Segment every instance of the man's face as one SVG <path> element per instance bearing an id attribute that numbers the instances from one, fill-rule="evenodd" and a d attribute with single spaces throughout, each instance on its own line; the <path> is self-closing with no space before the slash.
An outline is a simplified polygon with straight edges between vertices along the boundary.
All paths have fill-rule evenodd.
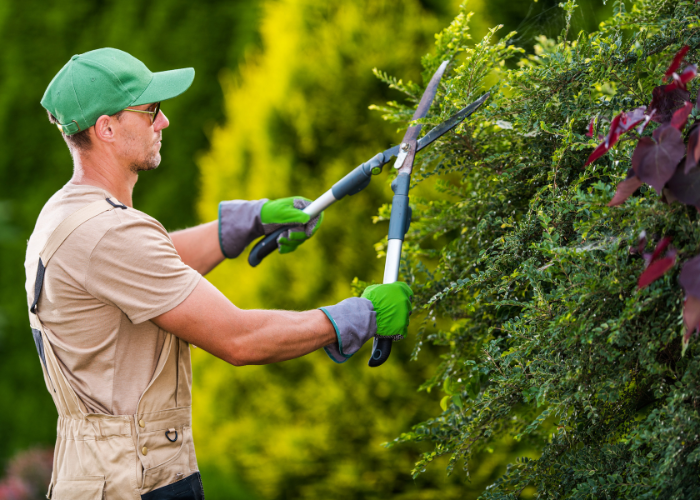
<path id="1" fill-rule="evenodd" d="M 158 167 L 161 161 L 160 151 L 162 136 L 162 130 L 170 124 L 162 111 L 158 113 L 155 122 L 151 123 L 151 115 L 144 113 L 136 113 L 125 111 L 119 116 L 119 141 L 118 145 L 120 157 L 127 161 L 132 172 L 137 173 L 141 171 L 152 170 Z M 130 109 L 154 111 L 156 107 L 155 103 L 146 105 L 135 106 Z"/>

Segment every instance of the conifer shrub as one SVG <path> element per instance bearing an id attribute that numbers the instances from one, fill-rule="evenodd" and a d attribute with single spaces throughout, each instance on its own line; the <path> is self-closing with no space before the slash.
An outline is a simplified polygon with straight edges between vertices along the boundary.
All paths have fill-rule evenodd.
<path id="1" fill-rule="evenodd" d="M 416 476 L 439 456 L 450 455 L 449 472 L 458 464 L 469 473 L 471 458 L 508 436 L 534 447 L 537 458 L 518 458 L 481 498 L 696 498 L 700 493 L 700 364 L 697 341 L 692 335 L 698 326 L 696 285 L 700 280 L 696 256 L 700 253 L 698 139 L 697 80 L 693 80 L 700 42 L 699 6 L 688 0 L 638 0 L 614 3 L 614 15 L 594 33 L 570 33 L 568 24 L 556 40 L 540 37 L 532 55 L 526 55 L 508 41 L 512 34 L 495 41 L 495 31 L 475 45 L 468 44 L 466 9 L 438 37 L 434 53 L 423 58 L 425 82 L 443 59 L 452 61 L 426 123 L 437 124 L 490 89 L 492 98 L 469 121 L 418 157 L 413 177 L 415 184 L 435 178 L 440 197 L 412 198 L 414 219 L 404 248 L 401 275 L 415 290 L 414 309 L 424 313 L 414 357 L 425 341 L 446 347 L 441 364 L 422 389 L 444 391 L 443 413 L 401 435 L 391 444 L 424 441 L 433 445 L 415 466 Z M 406 125 L 413 107 L 392 103 L 382 109 L 386 118 Z M 423 89 L 377 74 L 415 99 Z M 570 18 L 577 7 L 574 0 L 560 4 Z M 387 205 L 379 211 L 380 221 L 389 213 Z"/>
<path id="2" fill-rule="evenodd" d="M 234 368 L 200 350 L 193 352 L 194 389 L 193 422 L 199 463 L 207 498 L 342 500 L 400 498 L 404 500 L 459 499 L 486 486 L 477 479 L 466 487 L 461 476 L 446 477 L 438 467 L 414 480 L 409 471 L 426 446 L 420 443 L 387 451 L 380 445 L 410 426 L 434 415 L 439 395 L 414 392 L 436 364 L 430 353 L 410 364 L 411 344 L 405 343 L 395 348 L 392 360 L 379 371 L 367 368 L 368 350 L 340 365 L 333 363 L 323 351 L 273 365 Z M 240 69 L 238 78 L 224 81 L 227 121 L 213 132 L 211 150 L 200 160 L 202 190 L 199 207 L 201 220 L 214 220 L 221 199 L 253 199 L 300 195 L 315 199 L 353 168 L 399 140 L 393 126 L 367 108 L 370 103 L 401 96 L 373 77 L 372 68 L 376 66 L 420 76 L 419 55 L 429 49 L 435 32 L 448 23 L 454 12 L 443 20 L 416 0 L 331 0 L 283 0 L 266 9 L 260 28 L 262 51 L 252 54 Z M 224 263 L 206 277 L 240 308 L 312 309 L 348 298 L 352 277 L 380 278 L 383 261 L 376 259 L 373 245 L 386 231 L 370 222 L 378 206 L 391 199 L 386 175 L 377 177 L 363 192 L 343 199 L 326 212 L 321 230 L 291 255 L 272 254 L 257 267 L 251 268 L 245 255 Z M 241 478 L 242 490 L 233 492 L 230 479 L 232 473 Z M 494 465 L 485 462 L 479 473 L 488 478 Z"/>
<path id="3" fill-rule="evenodd" d="M 207 130 L 223 118 L 223 94 L 217 77 L 223 66 L 235 68 L 249 44 L 257 39 L 261 2 L 256 0 L 221 2 L 212 1 L 194 2 L 186 0 L 96 2 L 91 0 L 34 3 L 21 0 L 4 0 L 0 9 L 0 38 L 4 41 L 0 57 L 0 189 L 0 386 L 0 397 L 8 411 L 0 412 L 0 469 L 19 452 L 33 446 L 55 446 L 57 411 L 46 387 L 35 345 L 27 326 L 27 299 L 24 291 L 26 243 L 32 232 L 41 209 L 48 199 L 70 179 L 73 167 L 71 157 L 58 129 L 50 124 L 40 102 L 47 85 L 71 56 L 101 47 L 114 47 L 128 52 L 142 60 L 152 71 L 166 71 L 174 68 L 195 67 L 197 75 L 191 88 L 179 97 L 163 103 L 162 109 L 172 124 L 163 134 L 161 167 L 141 176 L 134 193 L 134 206 L 156 218 L 170 231 L 198 223 L 194 207 L 199 191 L 199 178 L 193 157 L 208 146 Z"/>

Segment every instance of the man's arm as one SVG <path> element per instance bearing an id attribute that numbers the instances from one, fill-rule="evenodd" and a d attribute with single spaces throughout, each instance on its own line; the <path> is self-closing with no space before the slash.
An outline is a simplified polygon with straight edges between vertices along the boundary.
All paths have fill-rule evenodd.
<path id="1" fill-rule="evenodd" d="M 178 253 L 185 264 L 204 275 L 208 273 L 224 260 L 224 258 L 219 241 L 219 224 L 217 220 L 200 225 L 171 233 L 169 235 Z"/>
<path id="2" fill-rule="evenodd" d="M 269 310 L 242 310 L 233 305 L 224 295 L 203 277 L 192 293 L 180 304 L 170 311 L 154 318 L 153 322 L 163 329 L 236 366 L 273 363 L 299 357 L 336 342 L 337 338 L 333 325 L 321 310 L 315 310 L 302 312 Z M 207 224 L 191 229 L 196 230 Z"/>
<path id="3" fill-rule="evenodd" d="M 302 243 L 313 235 L 320 226 L 323 218 L 322 213 L 312 219 L 302 209 L 311 202 L 299 197 L 291 197 L 270 201 L 266 199 L 250 201 L 236 200 L 221 202 L 219 208 L 219 220 L 169 234 L 183 262 L 203 275 L 209 272 L 226 258 L 234 258 L 241 254 L 252 241 L 266 234 L 270 234 L 280 228 L 286 228 L 287 232 L 278 238 L 278 242 L 281 254 L 293 251 Z"/>

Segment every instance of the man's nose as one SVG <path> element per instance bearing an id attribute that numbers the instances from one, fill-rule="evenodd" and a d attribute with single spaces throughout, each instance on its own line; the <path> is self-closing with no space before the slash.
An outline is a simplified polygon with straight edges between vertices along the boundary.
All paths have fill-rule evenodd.
<path id="1" fill-rule="evenodd" d="M 153 125 L 154 125 L 154 130 L 157 131 L 161 130 L 168 127 L 169 125 L 169 121 L 165 115 L 161 110 L 156 118 L 156 119 Z"/>

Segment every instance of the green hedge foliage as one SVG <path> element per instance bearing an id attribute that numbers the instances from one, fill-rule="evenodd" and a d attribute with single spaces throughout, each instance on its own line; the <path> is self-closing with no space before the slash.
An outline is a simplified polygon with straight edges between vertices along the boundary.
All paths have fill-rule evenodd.
<path id="1" fill-rule="evenodd" d="M 394 444 L 428 441 L 435 447 L 416 464 L 416 476 L 436 457 L 450 455 L 449 472 L 457 465 L 466 467 L 475 455 L 507 435 L 538 450 L 536 456 L 513 461 L 506 472 L 481 495 L 486 499 L 513 499 L 528 496 L 557 499 L 644 498 L 684 499 L 697 497 L 700 491 L 700 362 L 695 338 L 682 356 L 684 292 L 678 283 L 679 265 L 640 291 L 636 285 L 645 265 L 638 248 L 639 234 L 646 231 L 649 251 L 665 236 L 672 236 L 680 262 L 699 254 L 698 212 L 693 206 L 666 203 L 646 184 L 620 206 L 608 207 L 618 183 L 625 179 L 637 141 L 634 131 L 588 168 L 583 164 L 599 140 L 585 136 L 592 117 L 604 132 L 617 114 L 648 104 L 676 52 L 688 44 L 687 63 L 698 62 L 700 6 L 691 1 L 667 0 L 615 1 L 612 17 L 600 25 L 599 31 L 574 33 L 567 25 L 555 40 L 541 36 L 533 54 L 524 58 L 505 36 L 497 42 L 489 36 L 472 48 L 463 37 L 468 18 L 464 12 L 438 37 L 435 51 L 423 59 L 424 81 L 444 59 L 452 60 L 429 122 L 437 123 L 490 89 L 488 105 L 457 131 L 420 157 L 413 175 L 416 183 L 439 176 L 438 191 L 448 199 L 414 197 L 413 219 L 401 274 L 412 283 L 417 307 L 426 313 L 415 355 L 424 341 L 447 347 L 442 363 L 423 388 L 441 388 L 445 412 L 401 435 Z M 393 104 L 384 108 L 387 117 L 405 125 L 413 109 Z M 576 12 L 575 0 L 561 4 L 568 19 Z M 698 84 L 693 80 L 688 88 L 694 104 Z M 658 124 L 651 123 L 642 134 L 649 137 Z M 519 58 L 512 70 L 503 61 Z M 409 96 L 421 89 L 406 85 Z M 437 257 L 437 267 L 428 264 Z"/>

